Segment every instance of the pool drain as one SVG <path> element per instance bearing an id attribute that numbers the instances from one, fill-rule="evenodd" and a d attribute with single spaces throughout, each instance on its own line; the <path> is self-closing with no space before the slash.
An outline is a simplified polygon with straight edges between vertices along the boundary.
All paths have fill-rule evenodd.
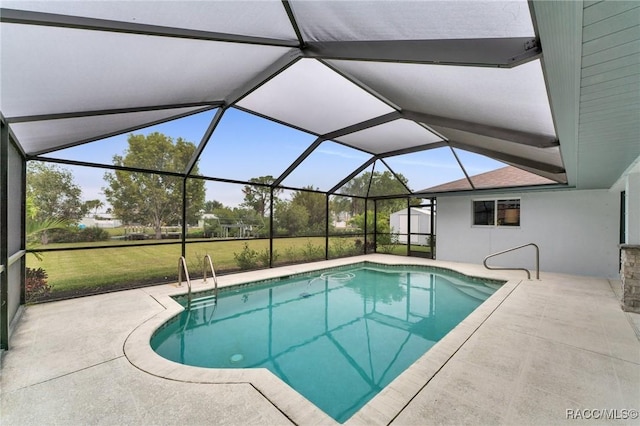
<path id="1" fill-rule="evenodd" d="M 241 354 L 235 354 L 230 357 L 230 362 L 233 363 L 237 363 L 243 360 L 244 356 Z"/>

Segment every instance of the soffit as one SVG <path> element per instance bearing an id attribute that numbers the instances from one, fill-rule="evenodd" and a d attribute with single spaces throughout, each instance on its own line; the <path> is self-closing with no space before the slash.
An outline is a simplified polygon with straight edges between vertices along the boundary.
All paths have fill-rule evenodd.
<path id="1" fill-rule="evenodd" d="M 635 1 L 573 2 L 536 2 L 532 3 L 544 53 L 544 65 L 563 158 L 569 184 L 579 189 L 610 188 L 635 159 L 640 156 L 640 15 L 640 3 Z"/>
<path id="2" fill-rule="evenodd" d="M 640 154 L 640 3 L 633 1 L 621 2 L 610 2 L 585 5 L 583 19 L 581 89 L 578 133 L 579 137 L 578 154 L 580 162 L 577 183 L 579 187 L 594 188 L 610 188 Z"/>

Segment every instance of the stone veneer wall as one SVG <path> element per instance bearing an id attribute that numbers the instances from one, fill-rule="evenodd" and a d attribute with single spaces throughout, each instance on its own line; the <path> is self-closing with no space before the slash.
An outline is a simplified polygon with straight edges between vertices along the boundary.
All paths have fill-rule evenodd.
<path id="1" fill-rule="evenodd" d="M 640 313 L 640 245 L 621 245 L 621 276 L 623 289 L 622 302 L 622 309 L 625 311 L 636 312 Z"/>

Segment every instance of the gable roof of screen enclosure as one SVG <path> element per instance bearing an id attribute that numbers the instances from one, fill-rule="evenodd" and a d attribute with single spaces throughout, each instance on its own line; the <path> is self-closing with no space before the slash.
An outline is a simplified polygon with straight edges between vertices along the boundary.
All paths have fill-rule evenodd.
<path id="1" fill-rule="evenodd" d="M 193 167 L 226 108 L 237 108 L 313 134 L 318 139 L 273 183 L 277 185 L 322 142 L 330 140 L 370 154 L 371 158 L 342 183 L 380 159 L 445 146 L 484 155 L 558 182 L 584 188 L 609 187 L 638 154 L 637 139 L 617 137 L 604 152 L 598 139 L 580 143 L 582 37 L 589 19 L 600 21 L 612 12 L 597 10 L 588 16 L 581 2 L 473 1 L 188 1 L 60 2 L 2 1 L 0 11 L 2 52 L 0 110 L 15 140 L 27 156 L 40 155 L 207 110 L 218 109 L 192 160 Z M 601 152 L 604 159 L 603 171 L 593 167 L 593 160 L 582 169 L 578 158 L 594 158 Z M 615 13 L 633 21 L 639 9 L 625 3 Z M 589 108 L 597 108 L 598 96 L 592 96 Z"/>

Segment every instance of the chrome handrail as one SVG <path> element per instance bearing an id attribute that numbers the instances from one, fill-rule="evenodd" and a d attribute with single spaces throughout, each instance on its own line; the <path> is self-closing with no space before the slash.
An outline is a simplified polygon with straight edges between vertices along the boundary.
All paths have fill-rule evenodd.
<path id="1" fill-rule="evenodd" d="M 526 272 L 529 280 L 531 277 L 529 270 L 525 268 L 517 268 L 495 267 L 489 267 L 486 262 L 490 258 L 513 251 L 529 246 L 534 246 L 536 250 L 536 279 L 540 280 L 539 269 L 539 247 L 534 243 L 530 243 L 515 247 L 498 252 L 491 254 L 484 258 L 483 263 L 486 269 L 493 270 L 522 270 Z"/>
<path id="2" fill-rule="evenodd" d="M 218 290 L 218 286 L 217 279 L 211 257 L 208 253 L 204 256 L 203 263 L 204 261 L 203 272 L 204 281 L 206 284 L 207 278 L 207 259 L 208 261 L 208 265 L 210 268 L 214 281 L 215 287 L 214 294 L 216 298 L 216 302 L 217 302 Z"/>
<path id="3" fill-rule="evenodd" d="M 26 250 L 19 250 L 19 251 L 12 255 L 8 257 L 8 266 L 10 266 L 14 263 L 21 259 L 22 257 L 26 255 Z"/>
<path id="4" fill-rule="evenodd" d="M 178 286 L 182 286 L 183 272 L 186 279 L 188 286 L 188 300 L 187 309 L 190 309 L 191 301 L 191 284 L 187 266 L 185 257 L 182 255 L 179 259 L 178 269 L 179 267 L 178 276 Z"/>

